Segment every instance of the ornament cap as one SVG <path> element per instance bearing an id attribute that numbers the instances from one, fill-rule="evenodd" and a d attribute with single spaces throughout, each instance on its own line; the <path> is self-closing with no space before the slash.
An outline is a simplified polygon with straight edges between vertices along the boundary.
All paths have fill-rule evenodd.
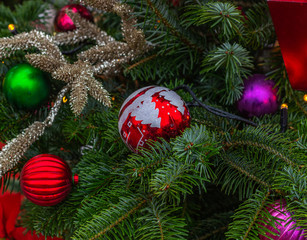
<path id="1" fill-rule="evenodd" d="M 73 178 L 72 181 L 73 179 L 73 184 L 76 185 L 79 183 L 79 178 L 78 174 L 74 174 Z"/>

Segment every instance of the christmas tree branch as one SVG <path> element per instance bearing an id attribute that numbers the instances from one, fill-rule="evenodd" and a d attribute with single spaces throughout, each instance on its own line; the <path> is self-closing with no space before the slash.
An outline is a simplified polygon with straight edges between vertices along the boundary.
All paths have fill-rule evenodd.
<path id="1" fill-rule="evenodd" d="M 273 148 L 269 146 L 262 144 L 263 143 L 254 142 L 246 140 L 241 140 L 237 141 L 229 142 L 225 143 L 225 147 L 229 147 L 246 146 L 251 146 L 263 149 L 275 155 L 281 159 L 288 164 L 292 166 L 296 166 L 297 164 L 292 161 L 280 152 Z"/>
<path id="2" fill-rule="evenodd" d="M 243 240 L 247 240 L 248 238 L 248 236 L 253 226 L 257 220 L 260 213 L 264 207 L 264 205 L 266 201 L 270 194 L 270 191 L 267 191 L 267 192 L 261 202 L 261 203 L 258 208 L 255 214 L 254 215 L 253 219 L 251 223 L 249 223 L 249 226 L 243 238 Z"/>
<path id="3" fill-rule="evenodd" d="M 147 2 L 147 3 L 158 18 L 159 19 L 160 19 L 167 28 L 170 29 L 171 33 L 175 36 L 179 38 L 182 42 L 191 48 L 197 49 L 199 51 L 204 51 L 196 45 L 190 42 L 191 41 L 178 31 L 177 31 L 176 27 L 172 26 L 172 25 L 163 15 L 151 0 L 146 0 Z"/>
<path id="4" fill-rule="evenodd" d="M 271 186 L 269 184 L 258 178 L 254 175 L 245 170 L 233 162 L 229 160 L 227 160 L 227 163 L 232 167 L 244 175 L 251 179 L 259 184 L 260 184 L 267 188 L 271 188 Z"/>
<path id="5" fill-rule="evenodd" d="M 152 55 L 143 59 L 142 59 L 139 61 L 130 66 L 126 69 L 127 72 L 136 67 L 137 67 L 142 64 L 155 58 L 159 55 L 155 54 L 153 55 Z"/>
<path id="6" fill-rule="evenodd" d="M 264 230 L 259 226 L 264 218 L 268 218 L 264 221 L 270 220 L 267 224 L 271 225 L 275 223 L 272 220 L 273 217 L 269 215 L 268 211 L 262 211 L 266 206 L 272 203 L 269 197 L 271 193 L 267 190 L 268 191 L 261 192 L 257 190 L 251 197 L 241 204 L 232 217 L 234 221 L 231 224 L 230 222 L 228 230 L 225 234 L 227 238 L 232 239 L 245 239 L 243 240 L 252 239 L 259 239 L 259 234 L 263 234 Z M 259 219 L 261 215 L 261 220 Z"/>
<path id="7" fill-rule="evenodd" d="M 93 237 L 88 240 L 94 240 L 102 236 L 108 232 L 110 230 L 119 224 L 131 215 L 133 214 L 141 208 L 144 206 L 147 201 L 148 200 L 144 199 L 142 201 L 138 203 L 135 207 L 131 209 L 125 214 L 116 220 L 116 221 L 105 228 Z"/>

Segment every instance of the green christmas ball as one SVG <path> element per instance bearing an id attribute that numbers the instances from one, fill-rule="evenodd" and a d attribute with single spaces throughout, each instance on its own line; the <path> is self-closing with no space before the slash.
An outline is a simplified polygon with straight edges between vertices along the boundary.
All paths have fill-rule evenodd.
<path id="1" fill-rule="evenodd" d="M 27 110 L 34 109 L 40 105 L 48 98 L 50 90 L 50 80 L 49 75 L 34 67 L 29 64 L 18 64 L 9 70 L 6 75 L 3 81 L 3 91 L 5 96 L 10 103 L 16 105 L 18 108 Z"/>

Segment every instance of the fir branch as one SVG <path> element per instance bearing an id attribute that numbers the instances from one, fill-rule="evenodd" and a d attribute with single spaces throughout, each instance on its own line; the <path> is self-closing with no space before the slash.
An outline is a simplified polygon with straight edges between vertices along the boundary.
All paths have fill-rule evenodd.
<path id="1" fill-rule="evenodd" d="M 243 78 L 245 78 L 251 73 L 251 69 L 253 69 L 252 59 L 251 58 L 248 51 L 240 45 L 236 43 L 232 44 L 228 42 L 226 42 L 219 47 L 209 52 L 203 60 L 201 73 L 206 74 L 220 70 L 222 71 L 225 77 L 226 89 L 226 103 L 231 104 L 238 100 L 243 90 Z"/>
<path id="2" fill-rule="evenodd" d="M 296 104 L 303 113 L 307 116 L 307 111 L 302 105 L 299 100 L 298 100 L 296 95 L 292 96 L 294 97 L 294 100 Z"/>
<path id="3" fill-rule="evenodd" d="M 186 224 L 184 219 L 178 216 L 181 212 L 181 208 L 175 207 L 171 207 L 165 206 L 161 200 L 153 198 L 151 202 L 146 207 L 141 210 L 141 216 L 137 220 L 137 224 L 138 226 L 136 234 L 136 239 L 141 240 L 154 240 L 158 239 L 165 240 L 173 240 L 186 239 L 187 233 Z"/>
<path id="4" fill-rule="evenodd" d="M 281 189 L 289 194 L 285 197 L 290 200 L 287 206 L 287 211 L 292 212 L 292 216 L 296 221 L 297 226 L 301 226 L 303 229 L 307 229 L 306 211 L 307 209 L 307 173 L 291 167 L 286 167 L 280 171 L 278 171 L 278 175 L 275 177 L 275 181 L 273 185 L 273 189 Z"/>
<path id="5" fill-rule="evenodd" d="M 244 39 L 244 43 L 247 48 L 257 49 L 258 48 L 262 48 L 275 41 L 275 33 L 274 28 L 270 15 L 267 2 L 265 1 L 260 1 L 256 3 L 251 6 L 246 13 L 247 19 L 245 22 L 245 30 Z"/>
<path id="6" fill-rule="evenodd" d="M 90 238 L 90 240 L 94 240 L 105 234 L 113 228 L 129 217 L 132 213 L 133 214 L 143 206 L 147 201 L 148 200 L 144 199 L 142 201 L 138 203 L 135 207 L 131 209 L 125 214 L 119 218 L 113 223 L 108 226 L 94 236 L 95 237 Z"/>
<path id="7" fill-rule="evenodd" d="M 176 156 L 180 158 L 184 158 L 187 163 L 192 163 L 200 159 L 206 159 L 206 162 L 211 157 L 219 153 L 220 146 L 218 148 L 218 143 L 215 139 L 214 135 L 213 135 L 206 129 L 205 125 L 195 125 L 188 129 L 180 136 L 175 139 L 172 143 Z"/>
<path id="8" fill-rule="evenodd" d="M 291 141 L 291 137 L 295 139 L 297 138 L 296 133 L 292 131 L 288 131 L 287 134 L 282 134 L 275 132 L 270 131 L 264 127 L 260 127 L 254 128 L 249 127 L 242 130 L 235 129 L 231 135 L 229 133 L 227 136 L 227 142 L 223 143 L 227 149 L 224 150 L 239 151 L 242 155 L 246 150 L 243 148 L 253 149 L 259 151 L 271 161 L 266 163 L 266 165 L 272 167 L 272 171 L 277 168 L 281 169 L 285 164 L 285 163 L 291 166 L 304 166 L 305 162 L 305 157 L 304 152 L 300 149 L 295 141 Z M 279 162 L 279 159 L 284 160 Z M 226 146 L 229 144 L 230 148 Z"/>
<path id="9" fill-rule="evenodd" d="M 172 158 L 173 159 L 169 159 L 166 163 L 153 174 L 149 184 L 151 190 L 157 197 L 161 197 L 162 200 L 173 204 L 178 205 L 182 200 L 182 196 L 186 197 L 186 195 L 193 193 L 193 187 L 201 185 L 202 182 L 209 181 L 206 177 L 202 177 L 197 174 L 196 170 L 194 170 L 193 165 L 181 163 Z"/>
<path id="10" fill-rule="evenodd" d="M 139 61 L 128 67 L 125 71 L 129 71 L 134 68 L 137 67 L 142 64 L 155 58 L 159 55 L 156 54 L 154 54 L 150 56 L 142 59 Z"/>
<path id="11" fill-rule="evenodd" d="M 226 194 L 238 194 L 239 199 L 244 199 L 250 197 L 258 187 L 258 184 L 260 184 L 260 189 L 267 188 L 271 185 L 273 175 L 270 169 L 268 169 L 264 166 L 260 165 L 264 158 L 258 160 L 260 164 L 254 164 L 252 156 L 243 157 L 242 154 L 234 152 L 235 153 L 228 153 L 227 155 L 221 154 L 217 160 L 215 164 L 217 167 L 216 174 L 217 172 L 216 183 L 218 184 L 222 184 L 222 190 L 226 192 Z"/>
<path id="12" fill-rule="evenodd" d="M 260 213 L 263 207 L 265 202 L 269 196 L 270 195 L 270 191 L 268 191 L 264 197 L 262 201 L 260 206 L 256 212 L 252 221 L 249 225 L 249 226 L 243 238 L 243 240 L 247 239 L 249 238 L 247 238 L 250 232 L 258 217 L 258 216 Z"/>
<path id="13" fill-rule="evenodd" d="M 128 170 L 133 177 L 138 177 L 142 176 L 142 178 L 148 175 L 167 160 L 172 153 L 171 147 L 169 143 L 165 140 L 163 139 L 159 139 L 161 140 L 156 142 L 152 141 L 148 141 L 148 149 L 142 148 L 144 149 L 140 149 L 140 154 L 132 154 L 127 160 L 126 167 L 130 170 Z"/>
<path id="14" fill-rule="evenodd" d="M 173 35 L 180 39 L 183 43 L 191 48 L 197 49 L 198 51 L 202 51 L 202 49 L 198 46 L 190 41 L 189 39 L 185 37 L 185 35 L 178 30 L 176 29 L 180 29 L 180 25 L 176 26 L 172 25 L 170 21 L 162 14 L 161 9 L 160 9 L 156 6 L 160 3 L 158 1 L 156 4 L 156 0 L 146 0 L 146 1 L 148 5 L 152 10 L 155 14 L 162 22 L 170 31 Z M 176 21 L 175 19 L 171 19 L 174 20 L 171 22 L 175 23 Z M 164 4 L 160 4 L 160 6 L 162 5 Z"/>
<path id="15" fill-rule="evenodd" d="M 234 221 L 229 225 L 229 229 L 226 233 L 226 237 L 230 239 L 257 240 L 259 239 L 259 234 L 264 235 L 265 230 L 262 228 L 260 226 L 261 219 L 266 219 L 268 225 L 274 226 L 274 221 L 272 221 L 272 216 L 266 211 L 262 211 L 265 207 L 272 203 L 269 199 L 270 192 L 268 191 L 262 192 L 258 191 L 249 198 L 249 199 L 242 203 L 236 211 L 233 217 L 232 217 Z"/>
<path id="16" fill-rule="evenodd" d="M 271 186 L 269 184 L 258 178 L 254 175 L 250 173 L 246 170 L 239 166 L 240 165 L 235 164 L 235 162 L 231 161 L 228 159 L 225 161 L 232 167 L 238 171 L 242 174 L 246 176 L 259 184 L 260 184 L 267 188 L 271 188 Z"/>
<path id="17" fill-rule="evenodd" d="M 243 140 L 239 141 L 241 140 L 238 141 L 230 142 L 225 143 L 225 146 L 228 147 L 235 147 L 240 146 L 240 147 L 245 145 L 246 146 L 251 146 L 263 149 L 275 155 L 281 159 L 288 164 L 292 166 L 294 166 L 298 165 L 291 160 L 285 156 L 285 155 L 273 148 L 264 144 L 250 141 Z"/>
<path id="18" fill-rule="evenodd" d="M 241 14 L 240 10 L 238 10 L 234 4 L 227 2 L 209 2 L 201 6 L 197 5 L 193 5 L 187 8 L 187 12 L 183 15 L 187 18 L 186 22 L 189 24 L 193 24 L 198 26 L 200 25 L 207 24 L 210 28 L 218 31 L 219 37 L 221 39 L 228 41 L 235 36 L 239 36 L 242 35 L 243 27 L 243 18 Z"/>

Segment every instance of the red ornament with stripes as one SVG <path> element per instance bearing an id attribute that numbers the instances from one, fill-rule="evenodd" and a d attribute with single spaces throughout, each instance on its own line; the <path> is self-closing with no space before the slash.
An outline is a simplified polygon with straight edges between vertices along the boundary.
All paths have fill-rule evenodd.
<path id="1" fill-rule="evenodd" d="M 119 115 L 118 129 L 122 139 L 125 143 L 132 151 L 137 152 L 140 147 L 147 147 L 147 141 L 151 140 L 155 141 L 159 138 L 164 138 L 165 140 L 169 140 L 181 134 L 182 131 L 190 125 L 190 115 L 187 107 L 185 103 L 177 93 L 165 87 L 153 86 L 149 86 L 138 90 L 133 93 L 126 99 L 121 108 Z"/>
<path id="2" fill-rule="evenodd" d="M 24 194 L 29 200 L 38 205 L 43 206 L 52 206 L 57 204 L 63 201 L 67 196 L 70 192 L 72 187 L 73 182 L 72 175 L 70 168 L 66 162 L 57 156 L 50 154 L 42 154 L 34 157 L 29 160 L 24 166 L 21 173 L 20 180 L 21 188 Z M 74 180 L 77 184 L 78 180 L 78 177 L 74 175 Z"/>

